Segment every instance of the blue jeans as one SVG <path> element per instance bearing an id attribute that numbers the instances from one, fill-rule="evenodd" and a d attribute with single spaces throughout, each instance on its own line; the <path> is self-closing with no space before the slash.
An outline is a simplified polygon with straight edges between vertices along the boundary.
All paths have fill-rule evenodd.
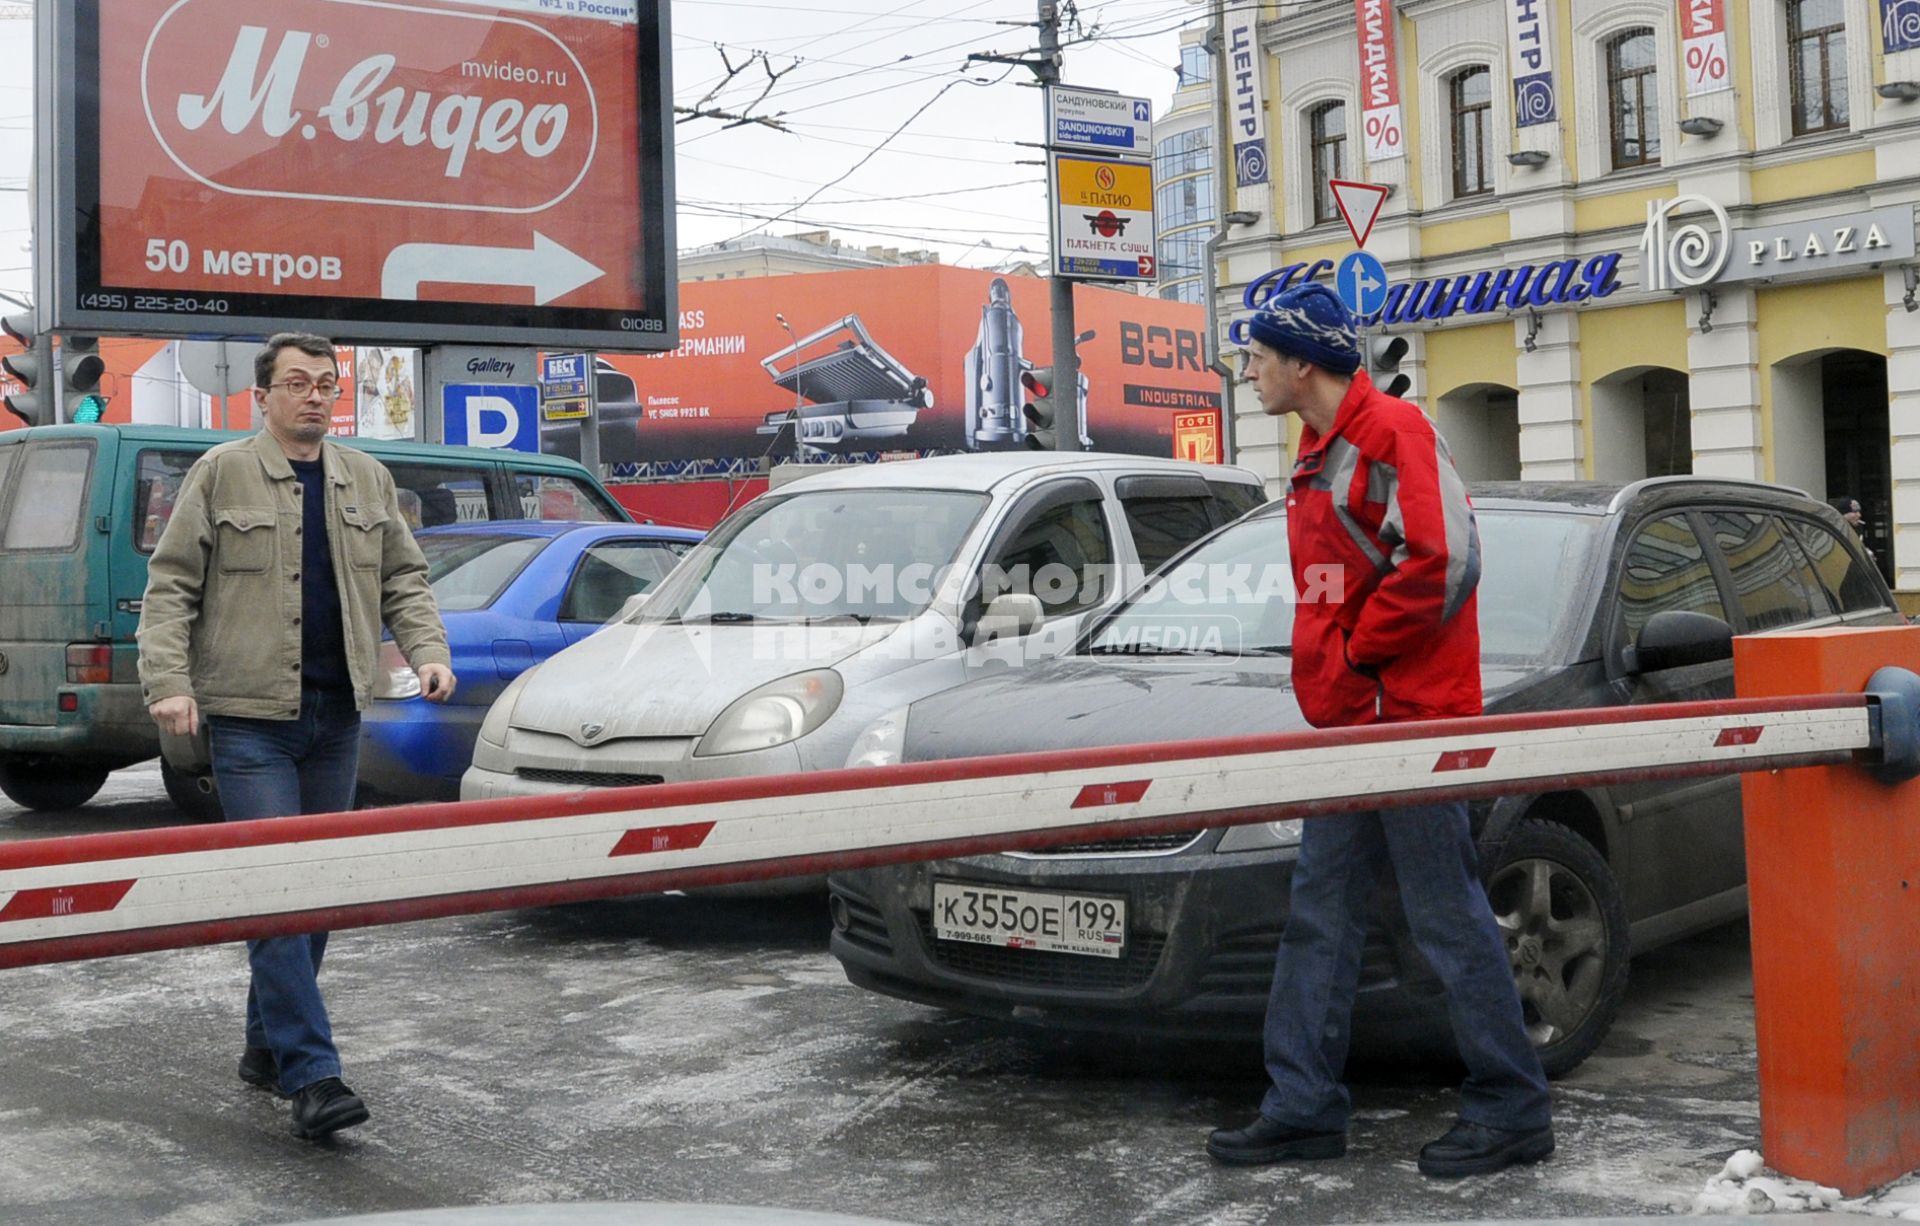
<path id="1" fill-rule="evenodd" d="M 1280 947 L 1265 1025 L 1266 1064 L 1272 1083 L 1261 1106 L 1261 1114 L 1284 1126 L 1315 1131 L 1345 1132 L 1351 1102 L 1340 1077 L 1347 1057 L 1366 923 L 1376 870 L 1382 861 L 1391 862 L 1413 939 L 1445 986 L 1449 1019 L 1467 1072 L 1459 1118 L 1496 1129 L 1532 1130 L 1550 1123 L 1550 1101 L 1542 1067 L 1523 1025 L 1522 1010 L 1506 950 L 1477 873 L 1477 855 L 1464 802 L 1309 818 L 1304 824 L 1299 860 L 1293 876 L 1289 915 Z"/>
<path id="2" fill-rule="evenodd" d="M 360 719 L 351 692 L 303 690 L 300 715 L 290 721 L 221 716 L 208 717 L 212 762 L 226 821 L 350 810 L 356 785 Z M 251 981 L 246 1007 L 246 1045 L 271 1049 L 278 1063 L 280 1091 L 289 1095 L 316 1081 L 340 1075 L 340 1063 L 317 978 L 328 939 L 325 932 L 248 941 Z"/>

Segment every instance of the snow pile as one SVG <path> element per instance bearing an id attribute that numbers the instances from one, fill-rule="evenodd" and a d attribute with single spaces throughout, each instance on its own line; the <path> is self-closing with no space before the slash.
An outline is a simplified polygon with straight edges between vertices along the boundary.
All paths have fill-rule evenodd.
<path id="1" fill-rule="evenodd" d="M 1765 1164 L 1760 1152 L 1744 1149 L 1734 1153 L 1694 1199 L 1690 1210 L 1695 1215 L 1712 1214 L 1744 1215 L 1783 1212 L 1836 1211 L 1920 1222 L 1920 1180 L 1907 1180 L 1884 1189 L 1874 1196 L 1844 1200 L 1838 1190 L 1807 1181 L 1763 1173 Z"/>

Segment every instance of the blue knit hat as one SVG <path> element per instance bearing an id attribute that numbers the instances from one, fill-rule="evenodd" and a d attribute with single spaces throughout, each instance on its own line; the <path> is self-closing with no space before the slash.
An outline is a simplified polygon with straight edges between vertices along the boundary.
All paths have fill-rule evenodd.
<path id="1" fill-rule="evenodd" d="M 1317 282 L 1308 282 L 1287 288 L 1270 299 L 1249 321 L 1249 335 L 1282 354 L 1302 359 L 1341 375 L 1351 375 L 1362 363 L 1354 316 L 1331 288 Z"/>

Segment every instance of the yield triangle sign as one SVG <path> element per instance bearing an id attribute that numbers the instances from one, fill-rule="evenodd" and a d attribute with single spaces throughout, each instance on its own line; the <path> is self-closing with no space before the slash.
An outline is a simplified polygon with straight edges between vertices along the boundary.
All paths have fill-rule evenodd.
<path id="1" fill-rule="evenodd" d="M 1355 241 L 1356 246 L 1363 248 L 1388 195 L 1388 187 L 1356 181 L 1329 180 L 1336 204 Z"/>

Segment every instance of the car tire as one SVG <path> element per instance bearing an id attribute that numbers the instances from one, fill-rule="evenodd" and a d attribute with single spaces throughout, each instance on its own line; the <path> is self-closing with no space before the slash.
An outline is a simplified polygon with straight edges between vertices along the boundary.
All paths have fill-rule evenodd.
<path id="1" fill-rule="evenodd" d="M 1487 893 L 1514 971 L 1526 1025 L 1548 1077 L 1558 1077 L 1574 1069 L 1596 1049 L 1609 1030 L 1626 991 L 1631 938 L 1623 898 L 1606 861 L 1588 841 L 1570 829 L 1554 822 L 1528 819 L 1515 825 L 1486 875 Z"/>
<path id="2" fill-rule="evenodd" d="M 24 808 L 35 810 L 65 810 L 79 807 L 93 798 L 104 784 L 108 772 L 103 769 L 12 761 L 0 765 L 0 793 Z"/>
<path id="3" fill-rule="evenodd" d="M 211 773 L 196 774 L 176 769 L 162 758 L 161 773 L 163 785 L 169 798 L 180 811 L 192 820 L 200 822 L 218 822 L 224 820 L 224 812 Z"/>

